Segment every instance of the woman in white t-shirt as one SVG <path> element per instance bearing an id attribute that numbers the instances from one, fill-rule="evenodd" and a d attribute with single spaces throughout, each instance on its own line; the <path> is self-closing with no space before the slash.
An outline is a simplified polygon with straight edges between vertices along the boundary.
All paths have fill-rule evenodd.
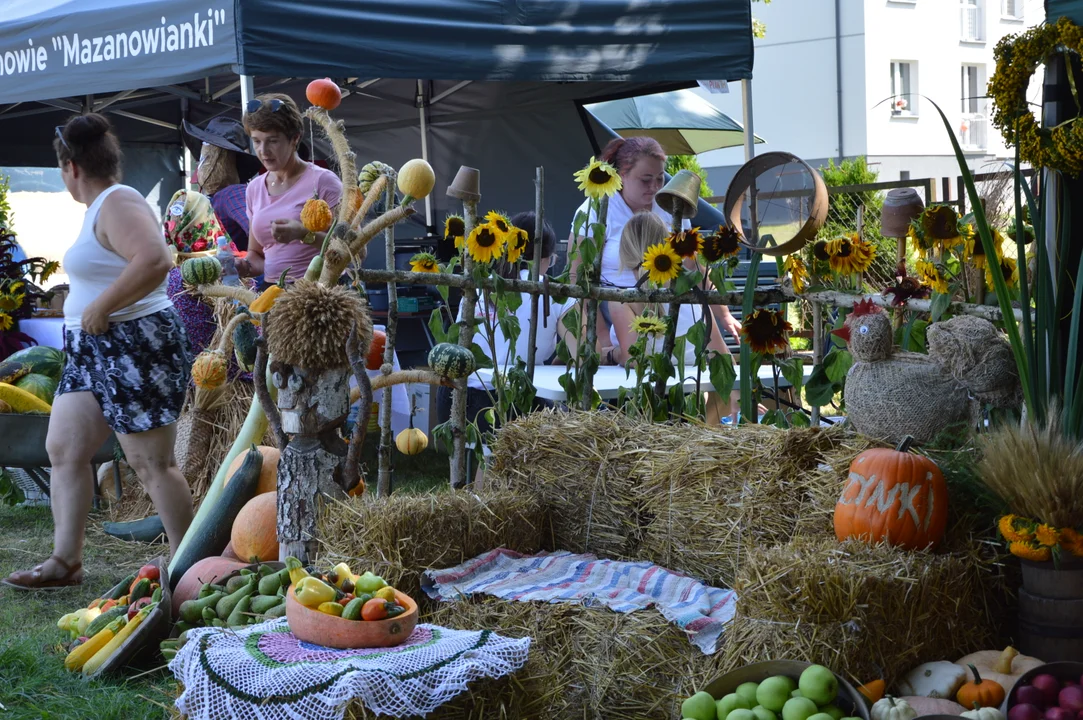
<path id="1" fill-rule="evenodd" d="M 601 258 L 601 281 L 603 285 L 625 288 L 635 287 L 638 265 L 628 268 L 621 267 L 619 250 L 624 226 L 638 212 L 650 212 L 657 216 L 668 230 L 672 224 L 672 216 L 659 207 L 655 199 L 657 193 L 664 185 L 666 156 L 658 142 L 650 137 L 615 138 L 605 148 L 599 158 L 614 167 L 622 178 L 622 189 L 609 200 L 606 222 L 606 241 Z M 611 362 L 607 347 L 612 323 L 608 316 L 612 303 L 601 303 L 598 324 L 599 351 L 603 363 Z M 713 312 L 717 324 L 736 338 L 740 330 L 740 325 L 725 306 L 712 306 Z M 596 221 L 595 215 L 590 213 L 578 236 L 573 222 L 569 246 L 582 241 L 591 223 Z M 589 212 L 590 200 L 582 204 L 575 215 Z M 682 224 L 685 229 L 691 228 L 691 219 L 685 219 Z M 573 266 L 573 277 L 578 270 L 576 262 Z M 575 351 L 570 342 L 569 349 Z"/>
<path id="2" fill-rule="evenodd" d="M 619 248 L 619 268 L 624 269 L 637 267 L 648 246 L 665 241 L 668 231 L 662 220 L 654 213 L 645 212 L 636 214 L 625 223 Z M 611 352 L 613 363 L 626 366 L 630 358 L 629 349 L 640 339 L 632 328 L 632 320 L 649 308 L 645 303 L 611 303 L 610 308 L 613 328 L 618 342 Z M 740 395 L 737 391 L 728 405 L 713 391 L 707 395 L 707 408 L 706 419 L 709 424 L 719 424 L 723 413 L 734 412 Z M 691 327 L 703 318 L 703 306 L 681 303 L 678 314 L 676 333 L 677 338 L 686 335 Z M 711 332 L 707 348 L 721 353 L 730 354 L 716 322 L 711 322 Z M 663 337 L 648 337 L 645 350 L 647 356 L 662 351 Z M 689 343 L 685 343 L 684 363 L 687 368 L 695 364 L 695 348 Z M 659 317 L 667 317 L 670 305 L 661 303 L 650 308 Z"/>

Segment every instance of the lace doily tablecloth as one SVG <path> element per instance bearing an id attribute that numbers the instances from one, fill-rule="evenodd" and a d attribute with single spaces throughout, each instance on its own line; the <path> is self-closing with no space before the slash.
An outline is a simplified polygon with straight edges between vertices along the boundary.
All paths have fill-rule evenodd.
<path id="1" fill-rule="evenodd" d="M 393 648 L 338 650 L 301 642 L 291 633 L 285 617 L 238 630 L 202 628 L 189 631 L 189 640 L 168 666 L 184 689 L 175 705 L 192 720 L 216 720 L 220 718 L 320 720 L 343 717 L 347 702 L 357 698 L 372 711 L 398 717 L 425 715 L 465 690 L 469 682 L 483 678 L 496 678 L 515 672 L 526 662 L 531 638 L 511 639 L 489 631 L 460 631 L 420 623 L 405 643 Z"/>

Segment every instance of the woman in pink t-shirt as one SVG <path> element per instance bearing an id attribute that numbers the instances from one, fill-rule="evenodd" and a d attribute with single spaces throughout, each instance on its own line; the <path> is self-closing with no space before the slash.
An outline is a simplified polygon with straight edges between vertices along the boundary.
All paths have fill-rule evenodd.
<path id="1" fill-rule="evenodd" d="M 247 277 L 263 275 L 266 283 L 272 283 L 288 268 L 287 279 L 294 280 L 303 276 L 312 258 L 318 255 L 325 233 L 316 233 L 308 245 L 304 241 L 309 235 L 300 220 L 301 211 L 306 201 L 316 195 L 334 209 L 340 203 L 341 182 L 335 173 L 302 160 L 297 152 L 303 129 L 302 116 L 296 103 L 287 95 L 274 93 L 259 96 L 248 104 L 243 124 L 252 140 L 255 153 L 267 172 L 249 182 L 246 189 L 246 203 L 250 228 L 248 255 L 236 264 L 239 275 Z"/>

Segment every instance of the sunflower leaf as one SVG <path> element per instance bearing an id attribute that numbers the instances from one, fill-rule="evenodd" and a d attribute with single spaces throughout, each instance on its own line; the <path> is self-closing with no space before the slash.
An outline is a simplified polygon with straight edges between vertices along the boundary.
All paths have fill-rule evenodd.
<path id="1" fill-rule="evenodd" d="M 711 384 L 718 395 L 724 400 L 730 396 L 737 376 L 732 357 L 729 353 L 713 352 L 710 356 L 708 363 L 708 372 Z"/>
<path id="2" fill-rule="evenodd" d="M 819 407 L 830 404 L 838 387 L 828 377 L 822 365 L 815 367 L 804 387 L 805 400 L 811 407 Z"/>
<path id="3" fill-rule="evenodd" d="M 452 456 L 454 453 L 454 443 L 451 422 L 450 420 L 435 426 L 432 431 L 433 439 L 442 444 L 447 455 Z"/>
<path id="4" fill-rule="evenodd" d="M 583 227 L 586 225 L 588 218 L 588 212 L 579 209 L 576 214 L 573 221 L 573 231 L 576 236 L 581 236 Z"/>
<path id="5" fill-rule="evenodd" d="M 792 427 L 799 427 L 806 428 L 811 426 L 810 417 L 801 411 L 795 411 L 789 415 L 788 419 Z"/>
<path id="6" fill-rule="evenodd" d="M 701 356 L 707 345 L 707 334 L 706 325 L 703 320 L 699 320 L 692 325 L 688 330 L 685 336 L 695 349 L 698 356 Z"/>
<path id="7" fill-rule="evenodd" d="M 437 308 L 432 311 L 428 323 L 428 327 L 433 337 L 435 344 L 442 343 L 447 341 L 447 333 L 444 328 L 441 308 Z"/>
<path id="8" fill-rule="evenodd" d="M 802 359 L 803 358 L 796 356 L 783 360 L 779 360 L 778 364 L 782 372 L 783 377 L 799 392 L 803 384 L 804 370 Z"/>
<path id="9" fill-rule="evenodd" d="M 492 360 L 481 346 L 474 342 L 470 345 L 470 349 L 475 359 L 476 368 L 493 368 L 494 366 Z"/>
<path id="10" fill-rule="evenodd" d="M 853 357 L 849 351 L 845 350 L 832 350 L 824 359 L 823 368 L 829 380 L 833 383 L 842 383 L 853 364 Z"/>
<path id="11" fill-rule="evenodd" d="M 459 324 L 452 324 L 448 329 L 445 341 L 454 344 L 458 344 L 461 327 Z"/>
<path id="12" fill-rule="evenodd" d="M 776 408 L 777 409 L 772 409 L 765 413 L 760 420 L 760 424 L 767 425 L 772 425 L 782 429 L 788 429 L 789 425 L 783 412 Z"/>
<path id="13" fill-rule="evenodd" d="M 930 305 L 930 322 L 936 323 L 951 304 L 952 296 L 947 293 L 940 293 L 933 291 L 932 298 Z"/>

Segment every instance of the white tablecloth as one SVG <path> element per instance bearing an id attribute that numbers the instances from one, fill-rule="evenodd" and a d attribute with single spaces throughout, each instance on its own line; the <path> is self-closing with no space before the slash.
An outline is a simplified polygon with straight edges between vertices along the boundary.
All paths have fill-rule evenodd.
<path id="1" fill-rule="evenodd" d="M 61 349 L 63 348 L 63 318 L 57 317 L 34 317 L 19 321 L 19 330 L 35 339 L 39 345 Z"/>

